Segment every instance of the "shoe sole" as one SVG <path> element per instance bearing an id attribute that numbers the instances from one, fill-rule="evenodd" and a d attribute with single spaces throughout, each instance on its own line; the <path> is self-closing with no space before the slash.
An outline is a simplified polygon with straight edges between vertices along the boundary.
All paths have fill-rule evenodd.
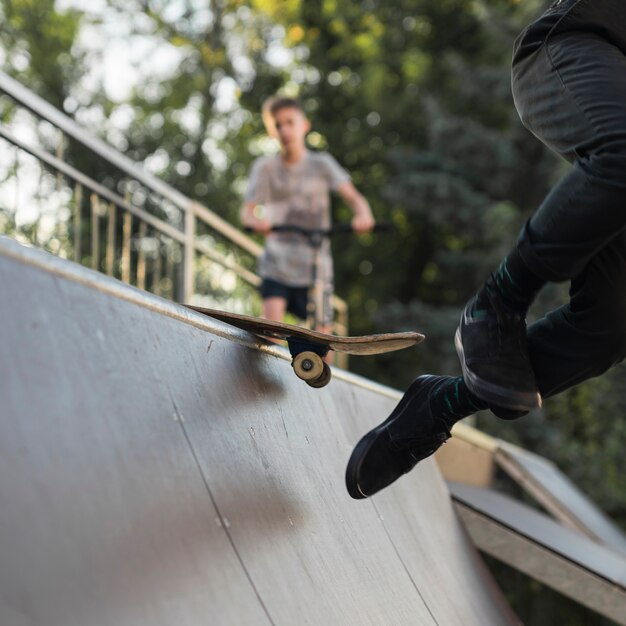
<path id="1" fill-rule="evenodd" d="M 351 455 L 347 465 L 345 477 L 346 487 L 350 496 L 355 499 L 364 499 L 370 497 L 370 495 L 363 493 L 360 488 L 358 482 L 358 477 L 363 460 L 382 431 L 396 418 L 403 412 L 412 396 L 413 387 L 419 387 L 423 380 L 418 384 L 416 379 L 409 387 L 398 404 L 387 419 L 374 429 L 361 438 L 355 447 Z"/>
<path id="2" fill-rule="evenodd" d="M 537 392 L 521 392 L 496 385 L 482 379 L 472 372 L 467 366 L 465 359 L 463 346 L 459 328 L 457 328 L 455 335 L 455 345 L 462 369 L 464 381 L 471 392 L 487 403 L 515 411 L 529 411 L 533 409 L 541 407 L 542 403 L 541 395 Z"/>

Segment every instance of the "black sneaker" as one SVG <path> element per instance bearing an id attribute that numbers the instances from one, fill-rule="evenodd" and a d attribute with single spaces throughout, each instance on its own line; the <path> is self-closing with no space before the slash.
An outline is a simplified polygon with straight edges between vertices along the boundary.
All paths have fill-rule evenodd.
<path id="1" fill-rule="evenodd" d="M 431 455 L 450 438 L 451 434 L 446 422 L 441 418 L 431 414 L 430 399 L 441 383 L 448 381 L 450 377 L 425 375 L 417 378 L 410 386 L 392 413 L 385 421 L 365 435 L 357 444 L 348 463 L 346 473 L 346 485 L 350 496 L 356 499 L 362 499 L 373 495 L 407 473 L 420 461 Z"/>
<path id="2" fill-rule="evenodd" d="M 484 292 L 479 306 L 476 297 L 469 301 L 464 310 L 455 337 L 455 345 L 462 367 L 464 380 L 470 391 L 483 400 L 491 405 L 518 412 L 528 411 L 541 406 L 541 398 L 528 354 L 525 317 L 506 308 L 499 300 L 495 294 Z"/>
<path id="3" fill-rule="evenodd" d="M 500 418 L 504 420 L 515 420 L 525 416 L 530 412 L 527 410 L 514 410 L 496 406 L 492 404 L 489 408 L 493 414 Z"/>

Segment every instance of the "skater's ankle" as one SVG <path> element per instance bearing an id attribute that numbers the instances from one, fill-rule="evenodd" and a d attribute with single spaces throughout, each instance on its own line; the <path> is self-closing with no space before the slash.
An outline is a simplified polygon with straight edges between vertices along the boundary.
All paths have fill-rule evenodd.
<path id="1" fill-rule="evenodd" d="M 480 399 L 468 389 L 462 377 L 450 377 L 445 383 L 441 384 L 431 398 L 430 402 L 431 412 L 433 416 L 442 419 L 449 429 L 456 423 L 464 418 L 477 412 L 488 408 L 487 403 Z"/>

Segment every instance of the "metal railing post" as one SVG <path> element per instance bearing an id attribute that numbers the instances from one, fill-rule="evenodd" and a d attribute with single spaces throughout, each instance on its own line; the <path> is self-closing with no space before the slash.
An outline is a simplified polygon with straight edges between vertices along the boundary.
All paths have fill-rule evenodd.
<path id="1" fill-rule="evenodd" d="M 185 237 L 184 250 L 183 273 L 183 302 L 190 303 L 195 290 L 195 270 L 194 266 L 195 254 L 196 217 L 193 207 L 188 207 L 185 213 Z"/>
<path id="2" fill-rule="evenodd" d="M 125 211 L 123 219 L 123 238 L 122 253 L 121 276 L 123 282 L 130 284 L 131 280 L 131 241 L 132 219 L 132 214 Z"/>
<path id="3" fill-rule="evenodd" d="M 109 203 L 108 210 L 107 239 L 106 262 L 106 273 L 110 276 L 114 275 L 115 240 L 116 220 L 116 207 L 114 203 Z"/>
<path id="4" fill-rule="evenodd" d="M 137 287 L 141 289 L 145 289 L 146 277 L 146 265 L 144 244 L 147 232 L 147 227 L 146 222 L 141 221 L 139 227 L 139 247 L 137 265 Z"/>
<path id="5" fill-rule="evenodd" d="M 74 213 L 73 220 L 74 242 L 74 260 L 78 263 L 82 263 L 82 187 L 79 183 L 75 183 L 74 192 Z"/>
<path id="6" fill-rule="evenodd" d="M 99 205 L 99 200 L 96 194 L 91 194 L 91 248 L 92 262 L 91 264 L 93 269 L 98 270 L 99 268 L 99 214 L 100 210 Z"/>

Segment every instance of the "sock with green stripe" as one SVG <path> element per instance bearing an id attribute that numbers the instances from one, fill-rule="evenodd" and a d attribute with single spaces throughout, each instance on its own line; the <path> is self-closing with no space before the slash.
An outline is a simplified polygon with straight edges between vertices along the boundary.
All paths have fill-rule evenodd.
<path id="1" fill-rule="evenodd" d="M 487 293 L 494 293 L 504 305 L 513 312 L 525 315 L 536 296 L 537 292 L 542 288 L 546 281 L 535 275 L 526 265 L 517 249 L 514 249 L 503 261 L 485 284 L 477 296 L 476 308 L 480 309 L 485 303 Z"/>
<path id="2" fill-rule="evenodd" d="M 483 410 L 488 408 L 487 403 L 475 396 L 467 387 L 462 377 L 450 377 L 438 387 L 430 400 L 430 406 L 432 415 L 442 418 L 450 429 L 458 421 L 478 411 Z"/>

